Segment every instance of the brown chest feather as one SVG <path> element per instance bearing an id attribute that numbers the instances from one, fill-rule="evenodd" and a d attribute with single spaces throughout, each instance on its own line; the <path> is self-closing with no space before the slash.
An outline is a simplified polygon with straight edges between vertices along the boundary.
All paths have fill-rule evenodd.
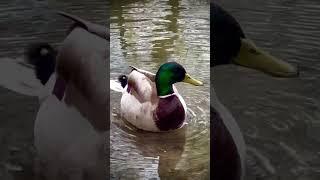
<path id="1" fill-rule="evenodd" d="M 160 130 L 165 131 L 177 129 L 182 126 L 183 123 L 185 119 L 185 111 L 183 106 L 178 97 L 174 95 L 173 95 L 166 98 L 160 98 L 159 101 L 158 106 L 156 109 L 154 113 L 155 118 L 155 122 L 157 126 Z"/>

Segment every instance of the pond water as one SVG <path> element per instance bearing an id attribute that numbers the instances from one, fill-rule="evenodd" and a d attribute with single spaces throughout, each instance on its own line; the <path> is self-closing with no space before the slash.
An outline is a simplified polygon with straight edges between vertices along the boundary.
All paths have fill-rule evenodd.
<path id="1" fill-rule="evenodd" d="M 120 115 L 120 103 L 121 93 L 111 92 L 111 131 L 110 135 L 111 157 L 111 179 L 209 179 L 209 132 L 210 80 L 209 76 L 210 68 L 210 35 L 209 6 L 208 1 L 176 0 L 151 0 L 149 1 L 112 1 L 110 28 L 111 37 L 110 48 L 111 56 L 110 61 L 111 79 L 116 79 L 120 74 L 129 73 L 128 65 L 132 65 L 155 73 L 161 64 L 170 61 L 176 61 L 183 65 L 189 74 L 205 83 L 201 88 L 182 83 L 177 84 L 178 90 L 185 100 L 188 107 L 188 125 L 180 130 L 170 133 L 150 133 L 139 131 L 125 124 Z"/>
<path id="2" fill-rule="evenodd" d="M 274 0 L 266 1 L 251 1 L 241 0 L 237 1 L 227 0 L 217 0 L 217 2 L 235 17 L 241 25 L 248 38 L 252 39 L 258 46 L 274 55 L 291 63 L 300 65 L 300 77 L 289 79 L 272 77 L 254 70 L 229 65 L 214 68 L 214 86 L 219 98 L 233 114 L 240 126 L 247 144 L 247 175 L 246 179 L 250 180 L 259 179 L 303 179 L 313 180 L 320 179 L 320 103 L 319 99 L 320 53 L 319 49 L 320 45 L 320 2 L 311 0 L 291 1 L 278 1 Z"/>

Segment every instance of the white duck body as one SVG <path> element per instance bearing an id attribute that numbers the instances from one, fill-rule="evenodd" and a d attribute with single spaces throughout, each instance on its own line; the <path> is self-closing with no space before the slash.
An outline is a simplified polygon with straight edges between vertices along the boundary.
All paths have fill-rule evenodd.
<path id="1" fill-rule="evenodd" d="M 155 74 L 146 71 L 144 70 L 138 69 L 132 71 L 128 76 L 128 82 L 132 84 L 138 84 L 130 89 L 130 94 L 127 90 L 128 84 L 124 89 L 122 93 L 121 102 L 121 114 L 124 119 L 133 125 L 138 128 L 146 131 L 157 132 L 161 132 L 160 128 L 155 124 L 154 112 L 158 106 L 159 98 L 165 98 L 169 96 L 177 96 L 179 100 L 183 107 L 185 115 L 185 119 L 182 125 L 178 129 L 183 127 L 186 123 L 187 112 L 187 108 L 186 104 L 184 100 L 178 92 L 175 86 L 173 86 L 174 93 L 165 97 L 158 97 L 157 95 L 156 86 L 154 80 Z"/>
<path id="2" fill-rule="evenodd" d="M 34 141 L 40 160 L 48 165 L 48 169 L 44 169 L 49 172 L 46 176 L 53 179 L 61 179 L 58 174 L 62 172 L 66 174 L 70 177 L 78 177 L 80 180 L 84 172 L 90 174 L 90 177 L 99 177 L 100 172 L 100 179 L 103 165 L 103 154 L 104 134 L 96 131 L 86 118 L 74 107 L 70 107 L 64 102 L 59 101 L 55 96 L 51 95 L 43 101 L 37 115 L 35 123 L 34 132 L 35 137 Z"/>

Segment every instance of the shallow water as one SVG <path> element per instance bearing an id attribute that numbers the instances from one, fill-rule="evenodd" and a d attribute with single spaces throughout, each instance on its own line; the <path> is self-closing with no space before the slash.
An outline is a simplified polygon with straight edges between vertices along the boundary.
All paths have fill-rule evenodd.
<path id="1" fill-rule="evenodd" d="M 124 1 L 120 2 L 114 1 L 112 5 L 110 28 L 111 36 L 110 50 L 111 54 L 111 79 L 116 79 L 118 75 L 129 72 L 128 66 L 132 65 L 155 73 L 161 64 L 170 60 L 176 61 L 182 64 L 191 75 L 205 82 L 205 86 L 197 87 L 181 83 L 176 86 L 184 98 L 189 109 L 188 116 L 188 125 L 184 128 L 172 133 L 150 133 L 139 131 L 125 124 L 120 115 L 120 103 L 121 93 L 111 92 L 111 109 L 112 115 L 110 140 L 111 150 L 111 178 L 116 179 L 177 179 L 208 179 L 209 175 L 209 98 L 209 66 L 210 62 L 209 21 L 209 4 L 205 1 L 175 0 L 149 1 Z"/>
<path id="2" fill-rule="evenodd" d="M 242 130 L 247 146 L 247 179 L 304 179 L 313 180 L 320 179 L 320 133 L 319 79 L 320 71 L 319 51 L 320 43 L 320 2 L 311 0 L 291 1 L 278 1 L 274 0 L 268 1 L 251 1 L 241 0 L 236 2 L 229 0 L 217 1 L 239 21 L 248 38 L 252 39 L 258 46 L 268 51 L 275 56 L 300 66 L 300 78 L 286 79 L 275 78 L 256 71 L 234 66 L 222 66 L 214 69 L 215 78 L 214 86 L 220 99 L 233 114 Z"/>

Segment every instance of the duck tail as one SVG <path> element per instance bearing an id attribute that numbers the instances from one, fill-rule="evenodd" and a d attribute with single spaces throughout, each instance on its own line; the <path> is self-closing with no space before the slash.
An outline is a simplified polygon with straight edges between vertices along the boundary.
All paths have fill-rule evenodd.
<path id="1" fill-rule="evenodd" d="M 118 80 L 123 88 L 125 88 L 126 84 L 127 86 L 128 81 L 128 77 L 125 75 L 120 75 L 118 78 Z"/>
<path id="2" fill-rule="evenodd" d="M 55 70 L 56 59 L 57 53 L 53 47 L 50 44 L 46 43 L 34 43 L 36 44 L 31 44 L 26 50 L 25 54 L 26 58 L 26 62 L 33 65 L 35 68 L 35 72 L 37 79 L 39 79 L 44 86 L 48 80 Z"/>
<path id="3" fill-rule="evenodd" d="M 127 84 L 128 80 L 127 76 L 125 75 L 120 75 L 117 80 L 111 80 L 110 78 L 110 89 L 117 92 L 121 92 L 123 93 Z"/>

